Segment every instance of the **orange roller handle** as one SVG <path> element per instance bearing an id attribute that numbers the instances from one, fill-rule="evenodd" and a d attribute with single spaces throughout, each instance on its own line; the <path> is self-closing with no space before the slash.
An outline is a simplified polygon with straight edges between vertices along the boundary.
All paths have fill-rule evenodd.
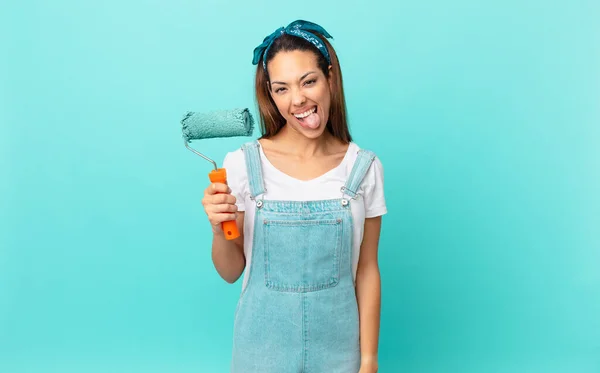
<path id="1" fill-rule="evenodd" d="M 231 221 L 226 221 L 221 224 L 226 240 L 232 240 L 239 237 L 240 235 L 237 225 L 236 220 L 229 220 Z M 209 178 L 212 183 L 220 183 L 227 184 L 227 176 L 225 168 L 220 168 L 209 173 Z"/>

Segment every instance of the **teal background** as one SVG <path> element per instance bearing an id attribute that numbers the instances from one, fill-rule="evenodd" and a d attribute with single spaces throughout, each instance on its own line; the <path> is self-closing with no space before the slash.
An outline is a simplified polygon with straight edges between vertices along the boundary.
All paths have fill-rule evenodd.
<path id="1" fill-rule="evenodd" d="M 331 33 L 342 64 L 352 133 L 360 146 L 375 150 L 383 162 L 389 213 L 384 219 L 380 250 L 383 291 L 380 372 L 428 373 L 481 372 L 598 373 L 600 369 L 600 5 L 597 1 L 427 1 L 397 2 L 304 1 L 286 4 L 279 1 L 59 1 L 2 2 L 0 82 L 0 373 L 47 372 L 224 372 L 228 371 L 233 314 L 241 283 L 227 285 L 213 270 L 210 255 L 210 231 L 200 201 L 211 165 L 183 148 L 179 120 L 185 111 L 250 106 L 254 114 L 252 50 L 271 31 L 300 17 L 319 23 Z M 196 145 L 219 161 L 247 138 L 205 141 Z"/>

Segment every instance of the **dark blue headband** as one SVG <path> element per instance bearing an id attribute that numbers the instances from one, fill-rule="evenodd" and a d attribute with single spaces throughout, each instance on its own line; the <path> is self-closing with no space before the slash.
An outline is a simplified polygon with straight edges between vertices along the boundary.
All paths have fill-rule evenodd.
<path id="1" fill-rule="evenodd" d="M 317 24 L 311 22 L 300 20 L 296 20 L 288 25 L 287 27 L 281 27 L 264 39 L 263 43 L 254 49 L 253 65 L 257 65 L 259 63 L 261 56 L 263 59 L 263 67 L 266 71 L 266 57 L 269 50 L 274 41 L 282 35 L 287 34 L 302 38 L 313 44 L 324 56 L 329 64 L 331 63 L 329 54 L 327 48 L 321 39 L 312 32 L 316 32 L 327 38 L 333 38 L 327 31 Z"/>

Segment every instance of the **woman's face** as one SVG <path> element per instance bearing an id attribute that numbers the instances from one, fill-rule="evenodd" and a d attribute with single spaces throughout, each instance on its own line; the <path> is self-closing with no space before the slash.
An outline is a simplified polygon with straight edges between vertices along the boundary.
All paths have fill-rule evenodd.
<path id="1" fill-rule="evenodd" d="M 331 100 L 331 90 L 330 83 L 317 64 L 317 58 L 312 51 L 283 51 L 276 54 L 268 64 L 268 69 L 270 80 L 270 93 L 279 111 L 291 128 L 309 138 L 317 138 L 324 132 L 328 119 Z"/>

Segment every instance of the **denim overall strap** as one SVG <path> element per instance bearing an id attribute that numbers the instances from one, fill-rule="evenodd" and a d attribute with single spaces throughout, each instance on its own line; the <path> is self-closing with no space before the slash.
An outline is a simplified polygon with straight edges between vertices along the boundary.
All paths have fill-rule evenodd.
<path id="1" fill-rule="evenodd" d="M 359 188 L 364 178 L 372 163 L 376 157 L 375 153 L 364 149 L 360 149 L 356 160 L 349 176 L 344 187 L 342 187 L 342 192 L 347 195 L 354 200 L 357 196 Z"/>
<path id="2" fill-rule="evenodd" d="M 242 145 L 242 150 L 244 151 L 247 174 L 248 176 L 250 193 L 253 200 L 259 195 L 263 194 L 267 191 L 264 186 L 263 176 L 261 163 L 259 149 L 260 144 L 256 140 Z"/>

